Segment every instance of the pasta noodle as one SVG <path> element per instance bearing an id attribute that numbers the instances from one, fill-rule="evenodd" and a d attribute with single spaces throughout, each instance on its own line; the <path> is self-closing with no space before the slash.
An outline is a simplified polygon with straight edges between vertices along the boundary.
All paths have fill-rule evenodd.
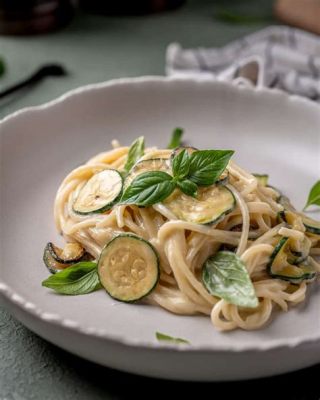
<path id="1" fill-rule="evenodd" d="M 180 220 L 162 203 L 150 207 L 142 208 L 132 205 L 116 205 L 110 210 L 102 214 L 78 215 L 72 210 L 72 204 L 85 184 L 94 174 L 105 169 L 123 169 L 127 158 L 129 147 L 120 147 L 118 141 L 113 141 L 114 149 L 97 155 L 81 166 L 73 170 L 63 181 L 57 193 L 54 208 L 54 218 L 58 230 L 68 242 L 78 242 L 96 259 L 100 254 L 103 246 L 119 233 L 131 232 L 149 241 L 159 253 L 161 269 L 160 279 L 155 289 L 145 298 L 146 302 L 157 305 L 176 314 L 190 315 L 199 313 L 209 315 L 214 326 L 220 330 L 232 330 L 238 328 L 248 330 L 260 328 L 269 321 L 275 308 L 287 311 L 289 306 L 304 302 L 307 286 L 305 281 L 295 284 L 271 277 L 267 272 L 267 265 L 279 235 L 301 240 L 307 235 L 303 226 L 296 226 L 292 229 L 288 228 L 285 223 L 278 223 L 277 214 L 282 208 L 276 200 L 278 194 L 273 188 L 260 186 L 255 177 L 230 161 L 228 167 L 229 179 L 227 187 L 233 194 L 236 200 L 236 208 L 221 220 L 213 225 L 202 225 Z M 258 307 L 251 309 L 237 306 L 210 294 L 201 281 L 201 268 L 206 259 L 223 247 L 234 250 L 245 264 L 259 301 Z M 170 157 L 171 150 L 145 149 L 144 159 Z M 310 242 L 311 246 L 310 254 L 316 256 L 320 254 L 320 241 L 313 238 Z M 320 264 L 312 258 L 313 265 L 320 271 Z"/>

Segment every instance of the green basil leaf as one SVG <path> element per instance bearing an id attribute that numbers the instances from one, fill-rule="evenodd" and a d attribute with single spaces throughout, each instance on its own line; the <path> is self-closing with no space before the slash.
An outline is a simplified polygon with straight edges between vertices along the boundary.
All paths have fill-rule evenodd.
<path id="1" fill-rule="evenodd" d="M 252 15 L 240 14 L 231 10 L 221 9 L 216 12 L 215 17 L 218 21 L 220 21 L 231 24 L 235 24 L 244 25 L 261 23 L 266 22 L 274 22 L 274 19 L 272 15 Z"/>
<path id="2" fill-rule="evenodd" d="M 320 206 L 320 180 L 313 185 L 313 186 L 310 191 L 307 202 L 304 208 L 304 210 L 311 205 L 316 205 Z"/>
<path id="3" fill-rule="evenodd" d="M 234 253 L 227 251 L 220 251 L 213 256 L 209 257 L 203 266 L 202 277 L 203 282 L 208 292 L 215 296 L 219 297 L 232 304 L 243 307 L 254 308 L 258 306 L 258 302 L 253 285 L 250 278 L 245 265 L 239 257 Z"/>
<path id="4" fill-rule="evenodd" d="M 97 263 L 93 262 L 80 262 L 59 272 L 51 276 L 47 279 L 42 282 L 42 286 L 44 286 L 52 289 L 59 293 L 67 295 L 77 295 L 86 294 L 95 291 L 101 287 L 97 271 Z"/>
<path id="5" fill-rule="evenodd" d="M 154 171 L 152 172 L 146 172 L 139 175 L 134 179 L 130 185 L 125 191 L 121 198 L 120 203 L 125 204 L 134 204 L 140 206 L 150 206 L 157 203 L 161 202 L 171 194 L 175 188 L 176 184 L 173 180 L 172 176 L 164 172 L 160 171 Z"/>
<path id="6" fill-rule="evenodd" d="M 198 188 L 196 184 L 191 181 L 186 179 L 187 180 L 179 181 L 178 180 L 177 185 L 180 190 L 184 193 L 189 196 L 196 197 Z"/>
<path id="7" fill-rule="evenodd" d="M 230 159 L 235 152 L 231 150 L 202 150 L 193 152 L 190 157 L 190 166 L 189 173 L 187 178 L 198 185 L 202 186 L 206 186 L 211 185 L 217 181 L 220 176 L 227 166 Z"/>
<path id="8" fill-rule="evenodd" d="M 181 140 L 183 133 L 184 132 L 182 128 L 177 128 L 173 131 L 171 139 L 167 147 L 169 149 L 173 149 L 180 146 L 181 144 Z"/>
<path id="9" fill-rule="evenodd" d="M 133 166 L 136 162 L 144 153 L 144 149 L 145 145 L 144 138 L 145 137 L 141 136 L 132 143 L 129 150 L 126 163 L 124 167 L 125 171 L 128 172 Z"/>
<path id="10" fill-rule="evenodd" d="M 190 344 L 190 342 L 188 340 L 180 338 L 173 337 L 159 332 L 156 332 L 156 337 L 159 342 L 164 341 L 173 343 L 178 344 Z"/>
<path id="11" fill-rule="evenodd" d="M 190 163 L 190 157 L 186 149 L 184 149 L 177 155 L 173 158 L 172 167 L 173 174 L 175 178 L 179 179 L 183 179 L 184 177 L 188 175 L 189 171 Z"/>

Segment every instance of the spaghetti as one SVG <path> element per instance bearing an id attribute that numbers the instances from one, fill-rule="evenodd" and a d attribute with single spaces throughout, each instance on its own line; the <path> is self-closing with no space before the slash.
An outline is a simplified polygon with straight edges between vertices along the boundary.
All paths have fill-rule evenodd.
<path id="1" fill-rule="evenodd" d="M 63 181 L 57 193 L 54 208 L 54 217 L 57 228 L 67 242 L 78 242 L 94 259 L 98 259 L 105 245 L 120 234 L 131 233 L 149 242 L 158 253 L 160 260 L 160 278 L 153 291 L 144 300 L 177 314 L 188 315 L 199 313 L 209 315 L 214 326 L 223 331 L 239 328 L 250 330 L 260 328 L 269 321 L 275 308 L 287 311 L 289 306 L 300 303 L 305 300 L 308 279 L 295 282 L 271 276 L 267 267 L 280 239 L 284 237 L 298 243 L 304 242 L 308 249 L 307 259 L 316 271 L 320 272 L 320 264 L 312 257 L 320 254 L 320 236 L 308 232 L 302 222 L 300 212 L 293 213 L 296 217 L 294 223 L 289 224 L 279 218 L 279 214 L 285 209 L 278 201 L 279 194 L 276 189 L 261 184 L 258 178 L 239 167 L 231 160 L 227 167 L 228 181 L 225 185 L 235 198 L 236 205 L 233 210 L 211 225 L 200 224 L 179 219 L 165 201 L 149 207 L 142 208 L 132 204 L 116 204 L 108 211 L 101 213 L 84 215 L 74 212 L 73 206 L 85 184 L 96 174 L 107 169 L 122 171 L 127 159 L 129 148 L 120 146 L 114 141 L 115 149 L 95 155 L 85 164 L 73 170 Z M 206 260 L 221 249 L 232 251 L 239 257 L 246 267 L 259 302 L 256 308 L 239 307 L 209 293 L 201 280 L 201 269 Z M 140 160 L 161 159 L 168 160 L 172 152 L 166 149 L 147 148 Z"/>

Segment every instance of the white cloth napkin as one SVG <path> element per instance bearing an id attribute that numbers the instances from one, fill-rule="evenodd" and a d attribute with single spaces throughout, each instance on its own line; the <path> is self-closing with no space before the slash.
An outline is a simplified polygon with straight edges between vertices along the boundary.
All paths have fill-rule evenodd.
<path id="1" fill-rule="evenodd" d="M 220 80 L 230 80 L 240 84 L 274 87 L 315 100 L 320 102 L 320 37 L 300 30 L 283 26 L 273 26 L 235 41 L 221 48 L 206 48 L 184 49 L 177 43 L 170 44 L 167 50 L 166 61 L 166 71 L 168 75 L 194 75 L 208 76 Z"/>

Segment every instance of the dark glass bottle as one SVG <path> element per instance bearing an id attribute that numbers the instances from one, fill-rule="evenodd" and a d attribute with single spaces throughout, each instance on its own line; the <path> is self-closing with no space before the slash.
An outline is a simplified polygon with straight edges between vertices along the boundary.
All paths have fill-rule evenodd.
<path id="1" fill-rule="evenodd" d="M 74 13 L 74 9 L 72 0 L 0 0 L 0 34 L 7 34 L 17 35 L 28 34 L 35 34 L 42 33 L 54 30 L 64 26 L 70 21 Z"/>
<path id="2" fill-rule="evenodd" d="M 150 13 L 159 12 L 167 10 L 176 8 L 183 4 L 186 0 L 141 0 L 137 1 L 129 0 L 79 0 L 79 4 L 82 9 L 89 12 L 93 13 L 109 15 L 140 15 Z"/>

